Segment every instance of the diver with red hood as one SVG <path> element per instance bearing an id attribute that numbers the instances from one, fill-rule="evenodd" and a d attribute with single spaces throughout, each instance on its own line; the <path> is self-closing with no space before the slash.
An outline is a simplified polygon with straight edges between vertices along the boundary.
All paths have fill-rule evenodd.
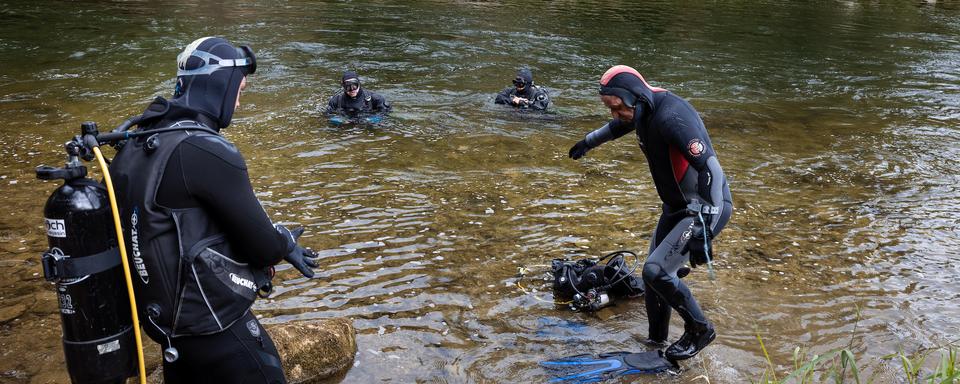
<path id="1" fill-rule="evenodd" d="M 223 382 L 238 383 L 286 383 L 280 358 L 274 343 L 249 308 L 259 294 L 268 293 L 274 265 L 285 259 L 309 279 L 315 275 L 311 267 L 317 267 L 315 253 L 296 244 L 302 229 L 289 230 L 282 225 L 272 223 L 254 193 L 243 157 L 234 145 L 220 134 L 220 130 L 229 126 L 249 75 L 256 71 L 255 53 L 247 46 L 236 47 L 222 38 L 204 37 L 189 44 L 178 57 L 177 83 L 171 101 L 158 96 L 134 122 L 142 132 L 157 132 L 127 140 L 109 166 L 117 192 L 119 210 L 129 255 L 138 310 L 145 332 L 164 348 L 163 374 L 165 383 Z"/>
<path id="2" fill-rule="evenodd" d="M 716 333 L 687 286 L 680 280 L 690 271 L 683 266 L 687 263 L 694 267 L 704 264 L 710 266 L 713 255 L 711 241 L 723 228 L 730 218 L 733 208 L 731 195 L 727 181 L 700 116 L 689 102 L 664 89 L 650 86 L 636 70 L 627 66 L 619 65 L 611 68 L 601 77 L 599 94 L 602 101 L 614 118 L 602 127 L 590 133 L 570 149 L 569 156 L 577 160 L 597 146 L 635 130 L 642 151 L 647 159 L 656 189 L 663 203 L 662 210 L 643 268 L 642 277 L 647 290 L 645 301 L 649 324 L 648 344 L 660 347 L 666 345 L 671 311 L 675 309 L 684 321 L 684 332 L 680 339 L 670 345 L 663 354 L 672 362 L 692 358 L 716 338 Z"/>

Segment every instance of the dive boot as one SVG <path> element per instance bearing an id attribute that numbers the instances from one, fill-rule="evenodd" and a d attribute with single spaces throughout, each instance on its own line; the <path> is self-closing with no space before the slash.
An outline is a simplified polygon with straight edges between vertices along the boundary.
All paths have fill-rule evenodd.
<path id="1" fill-rule="evenodd" d="M 692 358 L 713 341 L 716 337 L 716 333 L 712 325 L 708 324 L 704 326 L 694 326 L 686 329 L 684 333 L 679 340 L 670 345 L 665 352 L 666 358 L 672 361 L 686 360 Z"/>

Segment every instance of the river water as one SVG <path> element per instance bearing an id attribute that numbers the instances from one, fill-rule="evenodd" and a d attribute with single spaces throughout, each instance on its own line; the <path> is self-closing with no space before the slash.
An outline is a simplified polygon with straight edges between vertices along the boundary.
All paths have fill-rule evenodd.
<path id="1" fill-rule="evenodd" d="M 57 184 L 35 180 L 33 167 L 63 163 L 61 145 L 88 119 L 108 128 L 137 113 L 155 96 L 172 94 L 176 54 L 194 38 L 213 34 L 253 46 L 261 63 L 225 136 L 241 147 L 263 206 L 276 221 L 308 227 L 303 242 L 325 256 L 316 280 L 305 280 L 289 267 L 279 270 L 276 294 L 254 306 L 266 323 L 349 316 L 358 330 L 359 355 L 342 382 L 542 382 L 548 378 L 535 362 L 564 355 L 642 349 L 647 325 L 642 300 L 624 301 L 595 315 L 554 308 L 539 276 L 552 258 L 596 256 L 624 248 L 645 254 L 660 206 L 644 159 L 632 136 L 607 144 L 577 162 L 566 157 L 568 147 L 609 118 L 596 96 L 598 77 L 612 64 L 634 65 L 651 82 L 689 99 L 702 114 L 731 185 L 737 211 L 717 242 L 717 280 L 698 269 L 686 279 L 718 330 L 719 338 L 678 376 L 637 380 L 740 382 L 758 379 L 766 364 L 756 335 L 761 335 L 779 374 L 790 369 L 796 346 L 817 354 L 847 346 L 857 354 L 862 370 L 893 382 L 898 365 L 884 366 L 881 355 L 934 350 L 960 338 L 960 268 L 957 263 L 960 229 L 960 8 L 933 2 L 647 2 L 536 2 L 521 4 L 479 2 L 293 2 L 249 1 L 231 5 L 149 2 L 3 2 L 0 13 L 0 201 L 0 382 L 65 380 L 56 299 L 37 262 L 46 245 L 41 219 L 44 200 Z M 359 70 L 365 86 L 391 99 L 395 113 L 379 127 L 330 127 L 321 112 L 346 68 Z M 522 64 L 529 67 L 555 100 L 552 114 L 519 114 L 491 102 Z M 534 270 L 527 295 L 515 286 L 520 265 Z M 683 331 L 675 316 L 671 340 Z"/>

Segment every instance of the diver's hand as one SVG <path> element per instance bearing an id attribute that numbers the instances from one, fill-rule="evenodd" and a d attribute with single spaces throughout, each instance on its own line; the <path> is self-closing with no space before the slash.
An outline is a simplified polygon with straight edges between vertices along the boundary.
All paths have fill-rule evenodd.
<path id="1" fill-rule="evenodd" d="M 305 230 L 301 227 L 291 231 L 282 225 L 275 224 L 275 229 L 288 240 L 288 253 L 284 258 L 287 262 L 294 266 L 302 275 L 311 279 L 314 275 L 312 268 L 318 267 L 317 260 L 318 255 L 313 251 L 297 244 L 296 241 Z"/>
<path id="2" fill-rule="evenodd" d="M 687 248 L 689 252 L 690 265 L 694 267 L 705 264 L 713 260 L 713 248 L 711 242 L 713 237 L 709 227 L 705 227 L 699 222 L 694 224 L 690 240 L 687 243 Z"/>
<path id="3" fill-rule="evenodd" d="M 512 103 L 517 106 L 530 104 L 529 103 L 529 99 L 523 98 L 517 96 L 513 96 L 512 99 Z"/>
<path id="4" fill-rule="evenodd" d="M 584 156 L 591 148 L 586 142 L 585 139 L 577 142 L 574 146 L 570 148 L 568 155 L 572 159 L 576 160 Z"/>

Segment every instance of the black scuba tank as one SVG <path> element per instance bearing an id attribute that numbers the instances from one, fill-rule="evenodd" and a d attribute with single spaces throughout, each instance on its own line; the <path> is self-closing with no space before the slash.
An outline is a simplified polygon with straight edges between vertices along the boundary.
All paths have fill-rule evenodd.
<path id="1" fill-rule="evenodd" d="M 63 179 L 65 183 L 52 192 L 44 206 L 44 220 L 50 249 L 42 255 L 41 261 L 45 278 L 55 284 L 61 317 L 66 364 L 72 383 L 121 383 L 137 373 L 136 362 L 136 348 L 129 305 L 107 191 L 103 185 L 86 177 L 86 168 L 80 163 L 78 155 L 82 149 L 76 142 L 68 142 L 68 163 L 63 169 L 44 166 L 36 168 L 37 177 L 44 180 Z"/>

